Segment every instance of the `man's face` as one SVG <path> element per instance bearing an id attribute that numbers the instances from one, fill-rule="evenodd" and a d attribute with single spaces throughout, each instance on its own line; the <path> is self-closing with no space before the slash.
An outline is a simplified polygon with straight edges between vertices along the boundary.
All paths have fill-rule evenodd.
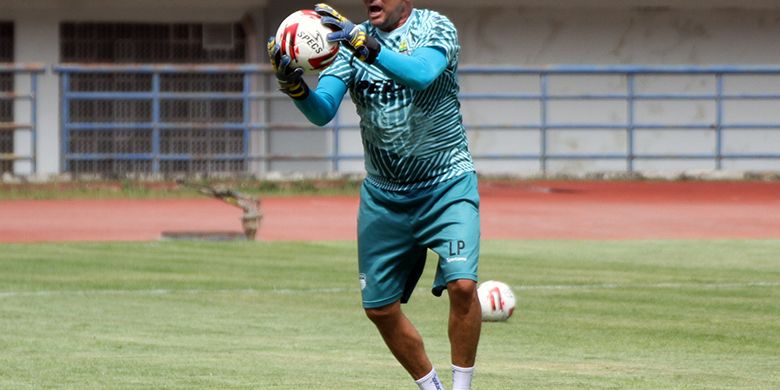
<path id="1" fill-rule="evenodd" d="M 408 18 L 411 13 L 412 7 L 411 0 L 363 0 L 367 10 L 370 23 L 374 26 L 384 31 L 391 31 L 401 26 Z"/>

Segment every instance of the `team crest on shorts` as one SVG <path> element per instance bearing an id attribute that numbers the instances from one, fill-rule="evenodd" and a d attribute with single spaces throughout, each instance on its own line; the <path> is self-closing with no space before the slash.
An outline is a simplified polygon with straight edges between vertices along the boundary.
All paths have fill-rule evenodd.
<path id="1" fill-rule="evenodd" d="M 359 279 L 361 290 L 364 290 L 366 287 L 366 274 L 362 273 L 359 274 Z"/>

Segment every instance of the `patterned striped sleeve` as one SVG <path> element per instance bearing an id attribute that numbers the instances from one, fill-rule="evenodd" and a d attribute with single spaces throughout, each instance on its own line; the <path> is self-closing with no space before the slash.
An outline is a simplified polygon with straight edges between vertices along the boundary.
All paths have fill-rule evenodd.
<path id="1" fill-rule="evenodd" d="M 427 24 L 431 27 L 425 39 L 417 47 L 430 47 L 439 48 L 444 51 L 449 62 L 456 58 L 459 53 L 460 47 L 458 39 L 457 31 L 453 23 L 445 16 L 434 12 Z"/>
<path id="2" fill-rule="evenodd" d="M 350 65 L 352 54 L 350 51 L 343 47 L 341 47 L 334 62 L 327 68 L 320 73 L 319 78 L 321 78 L 328 75 L 337 77 L 344 81 L 345 85 L 349 86 L 353 78 L 353 69 Z"/>

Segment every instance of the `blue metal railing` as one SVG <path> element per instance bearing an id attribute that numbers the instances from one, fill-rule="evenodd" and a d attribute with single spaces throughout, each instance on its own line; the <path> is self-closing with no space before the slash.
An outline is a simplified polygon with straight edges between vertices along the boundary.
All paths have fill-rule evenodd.
<path id="1" fill-rule="evenodd" d="M 539 154 L 486 154 L 473 156 L 484 159 L 512 159 L 539 160 L 542 172 L 546 171 L 548 160 L 575 160 L 620 159 L 626 161 L 626 171 L 633 172 L 635 160 L 709 159 L 715 161 L 715 168 L 721 170 L 723 159 L 780 159 L 780 151 L 769 153 L 724 153 L 723 131 L 727 129 L 740 130 L 772 130 L 780 132 L 780 122 L 728 123 L 723 121 L 724 101 L 745 101 L 766 100 L 777 104 L 777 111 L 780 112 L 780 93 L 724 93 L 724 78 L 730 76 L 752 76 L 767 75 L 780 76 L 780 66 L 595 66 L 559 65 L 546 67 L 464 67 L 459 73 L 463 75 L 535 75 L 539 77 L 539 93 L 512 93 L 490 94 L 465 93 L 461 95 L 461 100 L 491 100 L 538 101 L 540 105 L 539 123 L 526 123 L 506 126 L 485 124 L 466 126 L 471 130 L 484 130 L 507 129 L 540 131 Z M 712 130 L 715 134 L 715 144 L 713 153 L 668 153 L 662 154 L 640 153 L 636 151 L 635 138 L 636 130 Z M 624 153 L 593 153 L 589 154 L 573 153 L 549 153 L 547 136 L 550 130 L 591 130 L 595 129 L 619 130 L 626 131 L 626 145 Z M 711 123 L 664 123 L 638 122 L 635 115 L 637 102 L 653 100 L 686 101 L 713 101 L 715 105 L 715 120 Z M 549 121 L 549 102 L 554 101 L 626 101 L 626 123 L 557 123 Z M 626 78 L 625 93 L 602 93 L 550 94 L 548 86 L 549 77 L 561 75 L 618 75 Z M 636 93 L 636 76 L 655 76 L 653 75 L 710 76 L 715 78 L 715 91 L 711 93 Z"/>
<path id="2" fill-rule="evenodd" d="M 685 159 L 714 161 L 716 169 L 722 169 L 724 160 L 755 159 L 780 159 L 780 150 L 768 153 L 740 153 L 724 151 L 724 130 L 757 130 L 780 131 L 780 122 L 766 121 L 746 123 L 725 122 L 724 117 L 724 103 L 738 101 L 768 101 L 780 108 L 780 93 L 726 93 L 724 79 L 733 76 L 780 76 L 780 66 L 572 66 L 538 67 L 461 67 L 460 76 L 538 77 L 538 92 L 522 93 L 477 93 L 464 90 L 460 97 L 464 102 L 479 101 L 537 102 L 539 106 L 538 118 L 507 123 L 464 123 L 470 132 L 503 130 L 540 132 L 538 151 L 530 153 L 481 153 L 473 155 L 475 159 L 498 160 L 539 160 L 541 172 L 546 172 L 551 160 L 625 160 L 627 172 L 634 171 L 637 160 L 666 160 Z M 333 134 L 329 152 L 315 155 L 276 154 L 269 150 L 263 153 L 250 154 L 249 139 L 254 132 L 314 130 L 318 128 L 307 123 L 253 122 L 250 109 L 253 102 L 288 98 L 277 92 L 255 91 L 251 89 L 253 77 L 264 76 L 273 88 L 269 67 L 261 65 L 56 65 L 53 69 L 61 75 L 63 168 L 67 171 L 69 162 L 106 159 L 128 160 L 141 159 L 152 161 L 152 172 L 159 173 L 161 161 L 185 161 L 201 157 L 191 154 L 160 153 L 160 130 L 190 128 L 240 130 L 243 136 L 242 152 L 207 156 L 212 160 L 272 161 L 277 160 L 318 160 L 330 162 L 332 171 L 338 171 L 342 160 L 362 160 L 362 155 L 342 152 L 342 130 L 356 130 L 357 124 L 343 124 L 337 117 L 326 129 Z M 120 153 L 104 154 L 71 152 L 67 149 L 69 132 L 77 130 L 151 129 L 151 153 Z M 67 115 L 70 103 L 79 100 L 148 100 L 152 107 L 151 121 L 138 123 L 86 123 L 72 122 Z M 162 122 L 160 115 L 162 101 L 173 100 L 237 100 L 242 102 L 243 120 L 233 122 L 191 123 Z M 644 153 L 637 150 L 636 135 L 637 130 L 703 130 L 715 132 L 712 153 Z M 626 132 L 624 151 L 595 153 L 564 153 L 551 151 L 549 133 L 556 130 L 597 130 Z M 646 122 L 637 120 L 636 110 L 638 102 L 663 101 L 712 102 L 715 108 L 714 120 L 694 123 Z M 600 101 L 625 102 L 625 119 L 624 123 L 562 122 L 552 120 L 550 102 Z M 243 82 L 242 92 L 166 92 L 160 90 L 160 76 L 166 74 L 193 74 L 242 74 Z M 95 73 L 149 74 L 152 78 L 151 89 L 145 92 L 77 92 L 70 89 L 69 77 L 74 74 L 91 74 Z M 638 92 L 636 77 L 654 75 L 705 76 L 714 78 L 714 91 L 707 93 L 696 92 L 656 93 Z M 550 78 L 566 75 L 585 76 L 618 76 L 624 78 L 624 92 L 594 93 L 556 93 L 551 91 Z"/>
<path id="3" fill-rule="evenodd" d="M 160 173 L 160 161 L 186 161 L 205 157 L 190 153 L 161 153 L 161 130 L 186 129 L 214 129 L 239 130 L 243 131 L 243 147 L 241 153 L 225 153 L 206 156 L 210 161 L 229 160 L 249 161 L 254 157 L 248 154 L 249 132 L 258 127 L 249 122 L 249 101 L 265 98 L 267 94 L 255 93 L 250 90 L 252 76 L 267 71 L 262 67 L 247 65 L 55 65 L 52 69 L 60 74 L 61 103 L 61 153 L 63 171 L 70 171 L 70 164 L 75 161 L 130 160 L 142 160 L 151 162 L 151 171 L 155 174 Z M 150 130 L 151 150 L 146 153 L 79 153 L 69 150 L 71 134 L 75 131 L 106 130 L 112 131 L 134 129 Z M 164 122 L 161 117 L 161 104 L 167 100 L 242 100 L 243 120 L 236 122 L 200 122 L 194 123 Z M 75 122 L 71 120 L 70 111 L 72 101 L 110 101 L 112 100 L 135 101 L 147 101 L 151 103 L 151 115 L 149 121 L 137 122 Z M 161 76 L 169 74 L 208 74 L 243 74 L 242 92 L 165 92 L 161 90 Z M 151 76 L 151 88 L 145 92 L 131 92 L 113 91 L 109 92 L 73 91 L 71 87 L 71 79 L 74 74 L 107 74 L 142 74 Z"/>
<path id="4" fill-rule="evenodd" d="M 0 63 L 0 73 L 21 74 L 28 75 L 30 79 L 30 88 L 28 93 L 6 92 L 0 92 L 0 100 L 11 101 L 15 102 L 20 101 L 27 101 L 30 105 L 30 115 L 29 122 L 20 122 L 15 117 L 14 122 L 0 122 L 0 131 L 5 132 L 28 131 L 30 135 L 30 154 L 4 153 L 0 153 L 0 161 L 29 161 L 30 165 L 30 174 L 37 174 L 37 134 L 38 124 L 37 120 L 38 102 L 37 98 L 38 82 L 39 75 L 45 72 L 45 65 L 39 64 Z"/>

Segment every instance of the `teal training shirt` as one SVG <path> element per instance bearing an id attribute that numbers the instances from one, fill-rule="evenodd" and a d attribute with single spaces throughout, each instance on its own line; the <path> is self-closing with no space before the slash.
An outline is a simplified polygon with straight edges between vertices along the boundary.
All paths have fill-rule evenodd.
<path id="1" fill-rule="evenodd" d="M 364 150 L 367 179 L 380 188 L 393 191 L 402 191 L 428 187 L 470 171 L 475 171 L 469 150 L 458 99 L 459 86 L 456 75 L 460 49 L 456 29 L 449 19 L 435 11 L 414 9 L 404 25 L 390 32 L 384 32 L 364 21 L 363 28 L 381 43 L 382 49 L 410 55 L 417 49 L 425 47 L 434 48 L 444 53 L 448 63 L 444 72 L 423 90 L 415 90 L 392 79 L 378 68 L 354 59 L 348 49 L 342 47 L 335 62 L 319 76 L 335 76 L 346 84 L 361 120 L 360 124 Z"/>

